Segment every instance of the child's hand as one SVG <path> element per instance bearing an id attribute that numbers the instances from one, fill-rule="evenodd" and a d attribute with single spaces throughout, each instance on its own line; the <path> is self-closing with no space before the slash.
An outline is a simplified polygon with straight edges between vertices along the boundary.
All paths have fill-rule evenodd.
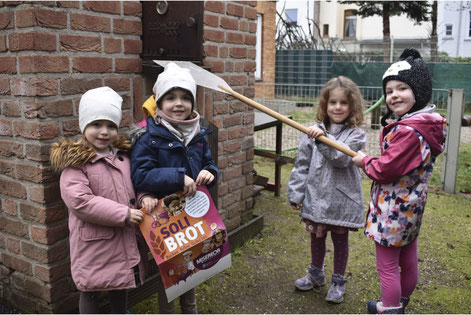
<path id="1" fill-rule="evenodd" d="M 358 151 L 356 156 L 352 158 L 353 163 L 358 167 L 361 167 L 363 158 L 366 157 L 366 154 L 361 151 Z"/>
<path id="2" fill-rule="evenodd" d="M 323 130 L 317 127 L 312 126 L 307 129 L 307 134 L 309 138 L 317 138 L 317 137 L 325 135 Z"/>
<path id="3" fill-rule="evenodd" d="M 302 204 L 291 203 L 291 208 L 294 210 L 300 210 L 302 208 Z"/>
<path id="4" fill-rule="evenodd" d="M 206 170 L 202 170 L 198 175 L 198 176 L 195 183 L 197 184 L 195 185 L 207 185 L 211 183 L 214 179 L 215 178 L 213 174 L 210 172 Z"/>
<path id="5" fill-rule="evenodd" d="M 183 192 L 185 196 L 191 197 L 195 195 L 196 191 L 196 185 L 193 179 L 190 177 L 186 175 L 185 174 L 184 181 L 184 187 Z"/>
<path id="6" fill-rule="evenodd" d="M 140 210 L 139 209 L 135 209 L 129 208 L 129 216 L 127 222 L 126 222 L 127 224 L 132 226 L 137 225 L 142 221 L 144 217 L 144 213 Z"/>
<path id="7" fill-rule="evenodd" d="M 146 213 L 149 214 L 151 213 L 153 209 L 157 206 L 158 202 L 158 200 L 159 199 L 148 196 L 142 199 L 142 208 L 143 206 L 146 210 Z"/>

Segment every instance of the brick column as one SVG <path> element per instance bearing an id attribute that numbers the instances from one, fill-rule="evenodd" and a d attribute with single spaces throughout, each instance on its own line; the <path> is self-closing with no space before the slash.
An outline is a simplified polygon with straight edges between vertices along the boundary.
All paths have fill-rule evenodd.
<path id="1" fill-rule="evenodd" d="M 246 220 L 252 218 L 253 194 L 253 177 L 251 172 L 253 168 L 253 128 L 254 116 L 253 109 L 247 105 L 226 94 L 207 90 L 204 107 L 199 110 L 219 128 L 219 167 L 223 178 L 219 184 L 219 200 L 218 208 L 228 229 L 233 229 Z M 204 16 L 204 65 L 210 68 L 212 72 L 222 78 L 236 91 L 250 98 L 254 97 L 254 85 L 256 29 L 256 1 L 231 2 L 219 1 L 206 1 Z"/>
<path id="2" fill-rule="evenodd" d="M 58 177 L 52 173 L 49 164 L 49 152 L 50 144 L 63 138 L 80 134 L 78 123 L 78 106 L 81 95 L 89 89 L 107 85 L 117 91 L 124 99 L 122 125 L 126 127 L 133 121 L 133 109 L 136 104 L 142 105 L 141 49 L 141 4 L 137 2 L 110 1 L 106 2 L 80 2 L 56 1 L 30 2 L 13 1 L 0 3 L 0 198 L 1 202 L 0 221 L 0 298 L 6 300 L 12 306 L 28 313 L 73 312 L 77 306 L 78 295 L 70 275 L 70 263 L 68 245 L 67 210 L 61 200 L 58 185 Z"/>

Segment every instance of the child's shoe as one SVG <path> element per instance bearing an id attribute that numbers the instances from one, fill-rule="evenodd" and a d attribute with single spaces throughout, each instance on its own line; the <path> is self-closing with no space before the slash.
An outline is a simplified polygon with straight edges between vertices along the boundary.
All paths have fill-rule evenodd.
<path id="1" fill-rule="evenodd" d="M 346 285 L 347 280 L 345 279 L 343 275 L 338 274 L 334 274 L 333 273 L 331 282 L 330 287 L 326 296 L 326 301 L 333 303 L 337 303 L 338 304 L 343 302 Z"/>
<path id="2" fill-rule="evenodd" d="M 370 300 L 367 305 L 368 313 L 373 314 L 404 314 L 404 308 L 402 303 L 402 301 L 400 306 L 396 307 L 385 307 L 383 306 L 381 301 L 371 300 Z"/>
<path id="3" fill-rule="evenodd" d="M 306 291 L 310 290 L 314 288 L 320 288 L 320 287 L 325 285 L 326 284 L 325 279 L 325 274 L 323 269 L 320 269 L 315 267 L 311 264 L 308 269 L 307 272 L 306 276 L 303 277 L 296 280 L 294 284 L 296 288 L 303 291 Z"/>

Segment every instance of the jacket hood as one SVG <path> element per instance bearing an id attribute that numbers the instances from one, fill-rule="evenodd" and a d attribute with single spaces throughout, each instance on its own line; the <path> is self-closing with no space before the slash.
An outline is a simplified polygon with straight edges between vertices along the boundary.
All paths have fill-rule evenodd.
<path id="1" fill-rule="evenodd" d="M 87 163 L 97 156 L 96 151 L 82 140 L 75 141 L 72 139 L 68 139 L 60 142 L 53 143 L 50 150 L 50 162 L 53 170 L 57 173 L 70 166 L 81 166 Z M 117 140 L 113 143 L 113 147 L 119 150 L 128 151 L 131 147 L 131 142 L 123 135 L 118 135 Z"/>
<path id="2" fill-rule="evenodd" d="M 445 144 L 446 126 L 446 119 L 440 115 L 434 112 L 435 108 L 435 105 L 430 105 L 419 111 L 405 115 L 399 121 L 393 122 L 386 127 L 385 134 L 392 128 L 397 125 L 406 125 L 411 127 L 418 131 L 425 139 L 431 147 L 432 155 L 437 156 L 443 152 Z"/>

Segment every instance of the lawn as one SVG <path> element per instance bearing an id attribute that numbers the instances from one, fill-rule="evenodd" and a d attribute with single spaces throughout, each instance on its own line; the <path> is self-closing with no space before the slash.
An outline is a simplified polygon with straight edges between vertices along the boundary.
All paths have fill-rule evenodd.
<path id="1" fill-rule="evenodd" d="M 290 209 L 286 196 L 286 187 L 292 165 L 284 165 L 282 171 L 282 196 L 275 198 L 271 192 L 264 191 L 256 199 L 254 210 L 255 214 L 264 216 L 265 226 L 260 234 L 247 242 L 244 246 L 233 251 L 231 267 L 196 288 L 199 313 L 365 313 L 367 300 L 380 297 L 380 287 L 375 265 L 374 243 L 366 238 L 361 231 L 350 234 L 350 256 L 346 275 L 348 280 L 345 302 L 339 305 L 329 304 L 324 300 L 328 287 L 324 287 L 319 291 L 299 292 L 294 289 L 293 281 L 304 274 L 310 260 L 310 254 L 308 238 L 297 212 Z M 471 209 L 471 199 L 464 194 L 452 195 L 444 193 L 437 186 L 432 185 L 429 195 L 419 242 L 419 282 L 406 311 L 410 313 L 471 313 Z M 131 308 L 131 313 L 158 313 L 157 298 L 154 296 Z M 256 156 L 254 167 L 259 174 L 273 178 L 273 162 Z M 328 278 L 332 272 L 333 247 L 328 237 L 328 251 L 325 262 Z M 364 179 L 363 186 L 365 205 L 368 200 L 371 181 Z M 468 168 L 471 161 L 471 153 L 459 168 L 459 174 L 464 174 L 463 166 Z M 467 179 L 458 179 L 457 190 L 462 189 L 471 181 Z M 469 152 L 471 146 L 462 147 Z"/>

